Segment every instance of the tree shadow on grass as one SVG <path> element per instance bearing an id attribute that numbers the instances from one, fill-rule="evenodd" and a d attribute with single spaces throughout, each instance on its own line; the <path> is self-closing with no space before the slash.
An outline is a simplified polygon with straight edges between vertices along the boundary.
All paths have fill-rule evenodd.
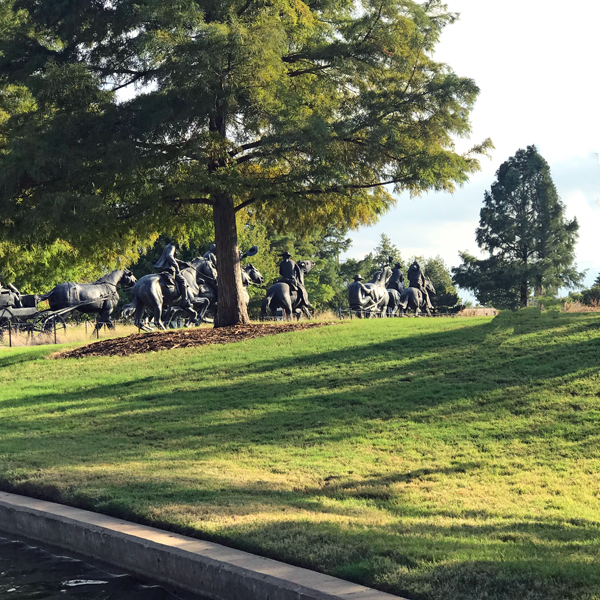
<path id="1" fill-rule="evenodd" d="M 310 519 L 281 521 L 276 523 L 255 523 L 239 527 L 232 525 L 220 530 L 225 542 L 247 550 L 320 571 L 417 600 L 446 600 L 451 597 L 469 600 L 512 600 L 519 598 L 554 600 L 578 600 L 595 598 L 600 588 L 600 565 L 598 559 L 600 544 L 600 524 L 572 527 L 553 520 L 526 521 L 518 518 L 487 523 L 484 527 L 467 524 L 439 522 L 434 511 L 425 521 L 411 520 L 390 525 L 377 525 L 367 528 L 344 525 L 332 521 L 311 523 Z"/>
<path id="2" fill-rule="evenodd" d="M 17 365 L 35 361 L 48 355 L 48 347 L 40 346 L 36 348 L 17 348 L 11 349 L 5 348 L 0 351 L 0 369 L 8 368 Z"/>
<path id="3" fill-rule="evenodd" d="M 0 445 L 7 453 L 21 451 L 23 458 L 66 444 L 75 447 L 81 438 L 83 455 L 103 460 L 106 454 L 145 448 L 176 448 L 183 437 L 196 447 L 264 444 L 285 447 L 344 441 L 373 433 L 373 426 L 389 420 L 401 423 L 434 423 L 444 417 L 474 411 L 472 399 L 480 419 L 499 410 L 522 411 L 528 390 L 553 389 L 597 368 L 597 339 L 588 339 L 564 345 L 538 343 L 524 355 L 500 352 L 490 339 L 490 331 L 499 327 L 493 320 L 489 325 L 471 327 L 419 336 L 419 343 L 400 338 L 335 350 L 259 361 L 249 367 L 244 356 L 238 357 L 230 375 L 211 377 L 192 363 L 184 375 L 163 370 L 149 377 L 128 379 L 126 373 L 120 383 L 99 385 L 70 392 L 33 394 L 3 401 L 0 407 L 18 409 L 29 406 L 36 409 L 30 414 L 13 411 L 4 416 L 3 429 L 10 434 Z M 502 435 L 526 440 L 534 434 L 530 428 L 514 426 L 503 430 Z M 61 453 L 57 461 L 69 463 L 77 458 L 77 453 Z M 109 436 L 116 444 L 100 446 L 94 440 Z M 540 339 L 557 337 L 554 329 L 540 334 Z M 244 369 L 242 378 L 235 377 L 237 367 Z M 53 407 L 46 411 L 38 409 L 45 404 Z M 506 393 L 513 388 L 520 393 Z M 584 433 L 583 440 L 594 432 Z"/>

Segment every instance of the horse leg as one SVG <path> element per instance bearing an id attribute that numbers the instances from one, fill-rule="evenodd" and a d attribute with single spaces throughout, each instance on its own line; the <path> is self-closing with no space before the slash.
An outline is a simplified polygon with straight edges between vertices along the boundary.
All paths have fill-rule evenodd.
<path id="1" fill-rule="evenodd" d="M 144 329 L 145 325 L 142 322 L 143 317 L 144 313 L 144 306 L 142 302 L 138 301 L 136 303 L 134 317 L 134 325 L 140 329 Z"/>
<path id="2" fill-rule="evenodd" d="M 163 330 L 165 330 L 166 329 L 164 324 L 162 320 L 162 305 L 160 304 L 154 304 L 156 305 L 152 307 L 152 311 L 155 323 L 157 327 Z"/>
<path id="3" fill-rule="evenodd" d="M 273 297 L 267 296 L 266 296 L 262 302 L 261 307 L 261 318 L 264 319 L 267 315 L 267 310 L 269 309 L 272 315 L 274 313 L 273 312 L 270 306 L 271 301 Z"/>
<path id="4" fill-rule="evenodd" d="M 293 305 L 289 291 L 284 293 L 281 301 L 281 307 L 284 313 L 284 320 L 291 320 L 294 315 Z"/>
<path id="5" fill-rule="evenodd" d="M 163 323 L 166 323 L 165 327 L 173 327 L 171 324 L 173 318 L 179 307 L 171 306 L 169 308 L 165 310 L 163 315 L 161 315 L 161 320 L 162 318 Z"/>
<path id="6" fill-rule="evenodd" d="M 109 329 L 114 330 L 115 326 L 111 319 L 112 313 L 116 304 L 116 302 L 114 306 L 111 302 L 107 302 L 103 313 L 104 315 L 103 319 Z"/>
<path id="7" fill-rule="evenodd" d="M 194 324 L 198 324 L 198 313 L 194 310 L 193 305 L 188 307 L 184 308 L 184 313 L 188 315 L 188 320 L 186 323 L 186 327 L 189 327 Z"/>
<path id="8" fill-rule="evenodd" d="M 101 329 L 106 324 L 110 329 L 110 325 L 111 325 L 109 316 L 111 311 L 110 311 L 105 302 L 102 305 L 102 306 L 98 312 L 98 314 L 95 327 L 94 332 L 96 332 Z"/>
<path id="9" fill-rule="evenodd" d="M 206 298 L 198 298 L 195 302 L 194 304 L 201 304 L 200 310 L 198 312 L 198 324 L 202 323 L 204 319 L 206 313 L 209 307 L 210 303 L 210 301 Z"/>

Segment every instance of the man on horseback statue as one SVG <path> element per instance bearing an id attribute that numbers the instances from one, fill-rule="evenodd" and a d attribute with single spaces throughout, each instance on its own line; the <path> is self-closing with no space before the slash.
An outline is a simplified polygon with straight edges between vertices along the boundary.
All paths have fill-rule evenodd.
<path id="1" fill-rule="evenodd" d="M 303 273 L 295 261 L 291 259 L 291 254 L 286 251 L 280 255 L 284 258 L 280 263 L 279 268 L 279 272 L 281 276 L 280 282 L 288 284 L 292 291 L 296 291 L 300 297 L 302 302 L 307 308 L 311 308 L 306 289 L 304 288 Z"/>
<path id="2" fill-rule="evenodd" d="M 424 298 L 426 307 L 429 311 L 433 309 L 428 293 L 428 289 L 432 289 L 431 283 L 424 274 L 418 262 L 415 260 L 411 265 L 408 270 L 409 287 L 417 289 L 421 292 Z"/>
<path id="3" fill-rule="evenodd" d="M 387 289 L 393 289 L 401 294 L 405 287 L 404 284 L 404 276 L 402 270 L 402 266 L 400 262 L 396 262 L 392 270 L 392 274 L 386 285 Z"/>
<path id="4" fill-rule="evenodd" d="M 171 285 L 174 285 L 181 296 L 181 307 L 193 314 L 192 320 L 196 319 L 197 313 L 194 311 L 187 282 L 181 274 L 181 268 L 189 267 L 189 264 L 179 260 L 175 256 L 176 252 L 176 248 L 174 244 L 170 243 L 165 248 L 159 260 L 152 266 L 161 270 L 161 274 L 165 276 L 169 281 Z"/>

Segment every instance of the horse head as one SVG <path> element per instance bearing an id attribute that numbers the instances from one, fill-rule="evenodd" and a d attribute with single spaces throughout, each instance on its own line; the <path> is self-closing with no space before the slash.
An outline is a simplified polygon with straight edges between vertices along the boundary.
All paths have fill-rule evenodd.
<path id="1" fill-rule="evenodd" d="M 317 262 L 310 260 L 301 260 L 297 262 L 297 264 L 302 271 L 306 274 L 312 270 L 315 266 Z"/>
<path id="2" fill-rule="evenodd" d="M 104 275 L 94 282 L 96 284 L 109 284 L 115 286 L 119 284 L 123 286 L 133 286 L 137 280 L 131 271 L 127 269 L 121 270 L 115 270 L 111 272 Z"/>
<path id="3" fill-rule="evenodd" d="M 379 270 L 375 272 L 370 282 L 372 284 L 378 287 L 385 285 L 392 274 L 392 271 L 390 267 L 386 265 Z"/>
<path id="4" fill-rule="evenodd" d="M 436 291 L 431 280 L 429 278 L 425 278 L 425 287 L 428 293 L 430 293 L 434 295 L 436 295 Z"/>
<path id="5" fill-rule="evenodd" d="M 120 280 L 120 284 L 124 286 L 128 286 L 130 287 L 134 285 L 137 281 L 136 277 L 134 275 L 130 270 L 126 269 L 124 271 L 123 269 L 123 274 Z"/>
<path id="6" fill-rule="evenodd" d="M 250 262 L 242 269 L 242 273 L 247 275 L 250 284 L 260 285 L 264 282 L 264 278 L 260 272 Z"/>
<path id="7" fill-rule="evenodd" d="M 217 279 L 217 271 L 210 260 L 208 260 L 202 257 L 199 257 L 194 259 L 191 263 L 192 267 L 196 270 L 196 275 L 197 283 L 202 282 L 199 280 L 205 280 L 209 283 L 215 284 Z"/>

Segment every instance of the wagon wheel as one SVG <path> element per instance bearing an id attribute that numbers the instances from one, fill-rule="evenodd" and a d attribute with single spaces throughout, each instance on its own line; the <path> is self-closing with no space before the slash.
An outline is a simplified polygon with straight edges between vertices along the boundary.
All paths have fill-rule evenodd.
<path id="1" fill-rule="evenodd" d="M 64 333 L 66 330 L 66 323 L 62 316 L 58 315 L 48 315 L 50 316 L 39 315 L 32 324 L 32 333 L 36 333 L 38 335 L 45 335 L 53 333 L 55 325 L 57 332 Z"/>

